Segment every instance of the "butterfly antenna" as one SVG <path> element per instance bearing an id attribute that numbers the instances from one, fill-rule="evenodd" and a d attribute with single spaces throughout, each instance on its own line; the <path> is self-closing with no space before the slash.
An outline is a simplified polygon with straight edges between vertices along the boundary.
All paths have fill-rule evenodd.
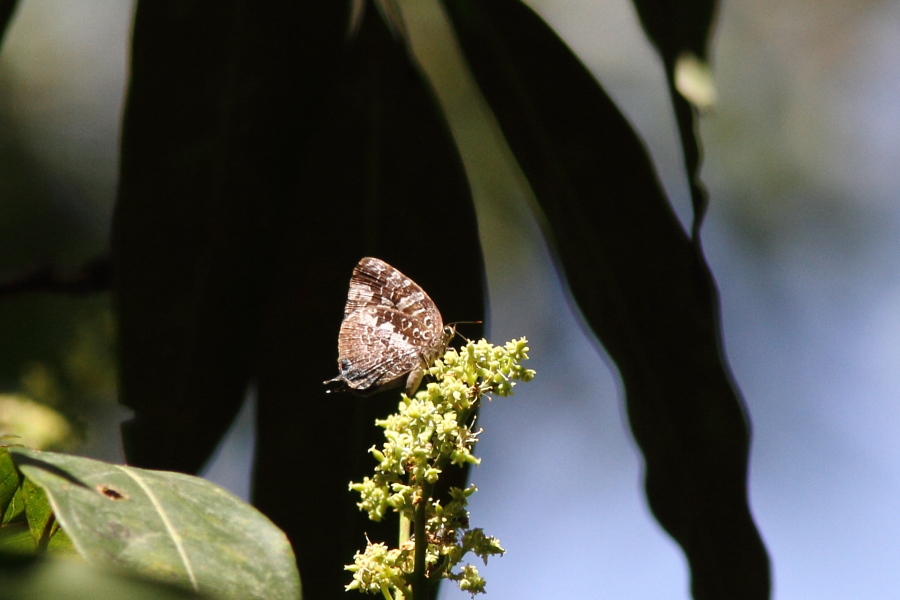
<path id="1" fill-rule="evenodd" d="M 467 337 L 457 331 L 457 325 L 462 324 L 482 324 L 484 321 L 479 320 L 477 321 L 458 321 L 450 323 L 447 326 L 453 330 L 454 335 L 458 335 L 462 338 L 468 343 L 472 342 Z"/>

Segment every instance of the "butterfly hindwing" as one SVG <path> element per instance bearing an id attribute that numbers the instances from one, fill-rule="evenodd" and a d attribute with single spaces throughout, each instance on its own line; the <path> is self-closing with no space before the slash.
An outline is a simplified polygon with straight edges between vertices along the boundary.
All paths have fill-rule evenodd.
<path id="1" fill-rule="evenodd" d="M 339 338 L 339 366 L 342 370 L 342 375 L 350 387 L 357 390 L 380 389 L 387 387 L 417 367 L 423 360 L 420 354 L 420 348 L 403 332 L 402 323 L 407 318 L 395 309 L 378 307 L 372 309 L 355 311 L 343 321 Z"/>

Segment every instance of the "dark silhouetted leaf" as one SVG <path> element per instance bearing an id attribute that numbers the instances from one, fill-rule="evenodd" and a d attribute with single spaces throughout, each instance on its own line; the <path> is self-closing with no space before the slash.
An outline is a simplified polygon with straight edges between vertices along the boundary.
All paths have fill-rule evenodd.
<path id="1" fill-rule="evenodd" d="M 434 300 L 446 321 L 483 319 L 482 260 L 473 206 L 460 158 L 427 86 L 412 66 L 401 43 L 394 39 L 373 10 L 369 10 L 358 34 L 343 52 L 337 85 L 330 91 L 328 107 L 315 117 L 321 126 L 302 142 L 303 176 L 296 193 L 305 201 L 292 203 L 279 220 L 282 228 L 277 235 L 281 260 L 267 296 L 260 357 L 256 504 L 298 541 L 297 553 L 306 592 L 314 598 L 344 598 L 343 585 L 351 580 L 343 567 L 365 544 L 366 534 L 371 540 L 395 541 L 397 522 L 372 523 L 357 507 L 346 485 L 370 474 L 374 465 L 366 450 L 379 441 L 381 432 L 373 423 L 396 408 L 397 391 L 388 391 L 367 399 L 344 395 L 324 395 L 323 381 L 337 375 L 337 338 L 353 267 L 363 255 L 381 258 L 415 280 Z M 448 469 L 447 484 L 461 485 L 466 473 Z M 481 328 L 474 326 L 464 332 L 478 337 Z M 309 482 L 315 482 L 316 494 L 308 493 Z"/>
<path id="2" fill-rule="evenodd" d="M 680 227 L 660 187 L 644 148 L 622 115 L 577 58 L 537 16 L 517 0 L 445 0 L 445 4 L 457 30 L 466 57 L 544 211 L 573 296 L 585 318 L 617 364 L 625 385 L 630 424 L 646 460 L 645 484 L 649 503 L 657 519 L 682 547 L 690 563 L 693 594 L 698 599 L 766 599 L 769 591 L 768 558 L 749 511 L 746 484 L 749 437 L 742 406 L 719 350 L 718 302 L 711 276 L 699 250 Z"/>
<path id="3" fill-rule="evenodd" d="M 717 0 L 633 0 L 640 21 L 644 30 L 653 44 L 663 57 L 665 62 L 673 64 L 682 53 L 689 52 L 702 59 L 707 59 L 709 40 L 717 8 Z"/>
<path id="4" fill-rule="evenodd" d="M 281 600 L 299 600 L 300 586 L 293 554 L 285 535 L 263 515 L 228 492 L 202 479 L 178 473 L 151 471 L 62 454 L 45 453 L 16 448 L 10 451 L 19 468 L 28 480 L 41 487 L 49 499 L 55 516 L 72 541 L 79 554 L 92 564 L 120 567 L 222 598 Z"/>
<path id="5" fill-rule="evenodd" d="M 693 235 L 697 240 L 708 203 L 708 195 L 699 177 L 701 154 L 696 121 L 696 112 L 689 102 L 676 89 L 675 80 L 678 61 L 688 53 L 707 63 L 709 41 L 717 7 L 717 0 L 633 0 L 643 28 L 662 58 L 679 133 L 686 170 L 688 177 L 694 213 Z"/>
<path id="6" fill-rule="evenodd" d="M 112 234 L 120 329 L 122 402 L 135 409 L 135 419 L 123 428 L 129 462 L 141 466 L 193 472 L 199 469 L 234 416 L 249 382 L 255 381 L 258 393 L 255 501 L 294 541 L 307 595 L 320 599 L 342 596 L 348 577 L 342 567 L 366 541 L 397 535 L 394 525 L 369 523 L 357 509 L 346 485 L 368 473 L 372 465 L 366 451 L 378 437 L 373 421 L 393 408 L 396 396 L 369 399 L 324 395 L 323 381 L 337 374 L 337 337 L 352 268 L 363 255 L 380 257 L 417 280 L 435 301 L 447 321 L 483 318 L 482 267 L 474 210 L 459 157 L 429 91 L 399 43 L 370 9 L 353 37 L 347 36 L 349 2 L 258 2 L 167 1 L 139 3 L 136 18 L 131 82 L 124 125 L 121 181 Z"/>
<path id="7" fill-rule="evenodd" d="M 13 17 L 19 0 L 0 0 L 0 48 L 2 48 L 2 44 L 5 37 L 5 34 L 9 24 Z"/>
<path id="8" fill-rule="evenodd" d="M 269 250 L 276 204 L 298 200 L 286 187 L 297 158 L 287 147 L 301 114 L 309 114 L 312 94 L 296 95 L 292 84 L 305 76 L 317 80 L 333 66 L 328 60 L 308 60 L 313 46 L 327 58 L 337 51 L 339 44 L 325 45 L 320 38 L 340 35 L 338 3 L 308 5 L 268 2 L 265 10 L 253 10 L 249 2 L 167 1 L 138 3 L 133 40 L 131 74 L 123 133 L 120 185 L 113 223 L 112 242 L 120 341 L 120 400 L 135 410 L 135 419 L 124 426 L 124 441 L 130 463 L 194 473 L 199 470 L 238 411 L 252 376 L 261 299 L 266 275 L 277 258 Z M 301 14 L 318 23 L 321 32 L 308 38 L 291 29 Z M 272 30 L 260 31 L 260 21 L 266 19 Z M 295 62 L 290 68 L 285 63 L 289 54 Z"/>

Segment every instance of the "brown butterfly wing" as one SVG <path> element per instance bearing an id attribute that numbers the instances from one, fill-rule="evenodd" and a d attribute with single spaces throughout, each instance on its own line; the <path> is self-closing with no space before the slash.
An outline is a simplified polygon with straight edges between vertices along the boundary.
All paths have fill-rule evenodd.
<path id="1" fill-rule="evenodd" d="M 343 321 L 339 338 L 339 365 L 341 377 L 352 390 L 362 393 L 369 393 L 399 385 L 407 374 L 423 364 L 422 347 L 411 338 L 409 330 L 409 319 L 402 313 L 394 309 L 378 307 L 354 312 Z"/>
<path id="2" fill-rule="evenodd" d="M 366 394 L 399 385 L 409 373 L 429 366 L 446 347 L 442 318 L 435 304 L 420 286 L 397 270 L 381 260 L 368 257 L 362 259 L 354 269 L 339 338 L 339 376 L 327 382 L 338 384 L 335 389 L 348 389 L 357 393 Z"/>

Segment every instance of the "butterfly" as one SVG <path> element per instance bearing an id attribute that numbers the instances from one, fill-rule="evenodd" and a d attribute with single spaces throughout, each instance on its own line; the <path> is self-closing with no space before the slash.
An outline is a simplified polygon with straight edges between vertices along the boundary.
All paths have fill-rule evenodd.
<path id="1" fill-rule="evenodd" d="M 338 340 L 338 376 L 325 382 L 329 392 L 348 391 L 365 395 L 404 384 L 407 395 L 411 396 L 419 386 L 425 371 L 444 353 L 456 330 L 451 326 L 445 327 L 437 306 L 421 287 L 394 267 L 376 258 L 364 257 L 356 266 L 351 277 L 349 290 Z"/>

